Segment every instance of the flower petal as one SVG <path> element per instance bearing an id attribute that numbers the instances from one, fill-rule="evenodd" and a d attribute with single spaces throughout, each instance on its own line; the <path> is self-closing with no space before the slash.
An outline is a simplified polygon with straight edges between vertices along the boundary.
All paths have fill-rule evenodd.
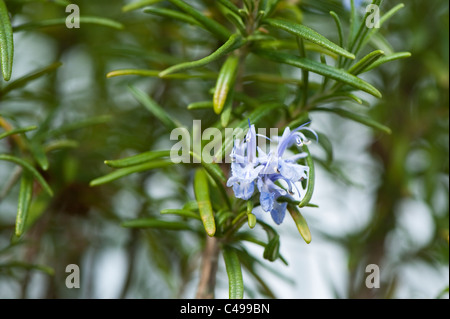
<path id="1" fill-rule="evenodd" d="M 285 201 L 284 203 L 274 202 L 273 208 L 271 211 L 271 216 L 274 221 L 277 225 L 280 225 L 283 221 L 285 216 L 287 205 L 287 204 Z"/>
<path id="2" fill-rule="evenodd" d="M 263 210 L 267 212 L 271 211 L 273 209 L 275 193 L 265 192 L 261 192 L 260 199 L 260 203 Z"/>
<path id="3" fill-rule="evenodd" d="M 289 180 L 293 182 L 296 182 L 302 179 L 307 177 L 305 172 L 309 169 L 305 166 L 299 164 L 291 163 L 284 161 L 280 161 L 280 164 L 279 169 L 282 176 Z"/>

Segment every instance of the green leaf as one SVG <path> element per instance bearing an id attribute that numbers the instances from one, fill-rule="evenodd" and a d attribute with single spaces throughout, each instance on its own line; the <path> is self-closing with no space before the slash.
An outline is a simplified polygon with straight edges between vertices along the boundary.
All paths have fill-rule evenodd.
<path id="1" fill-rule="evenodd" d="M 9 92 L 13 90 L 24 86 L 30 82 L 31 81 L 40 77 L 44 75 L 52 72 L 61 66 L 63 64 L 60 62 L 56 62 L 40 69 L 34 71 L 11 82 L 0 90 L 0 95 L 5 95 Z"/>
<path id="2" fill-rule="evenodd" d="M 268 50 L 257 50 L 253 52 L 262 57 L 273 61 L 290 65 L 313 72 L 349 85 L 366 92 L 376 97 L 381 98 L 381 93 L 373 86 L 361 79 L 341 69 L 338 69 L 315 61 L 289 54 Z"/>
<path id="3" fill-rule="evenodd" d="M 369 67 L 384 55 L 384 52 L 381 50 L 377 50 L 368 54 L 350 68 L 349 67 L 348 72 L 354 75 L 357 75 L 361 73 L 367 68 Z"/>
<path id="4" fill-rule="evenodd" d="M 201 221 L 201 217 L 196 213 L 186 209 L 166 209 L 159 212 L 162 214 L 172 214 L 184 217 L 197 219 Z"/>
<path id="5" fill-rule="evenodd" d="M 354 55 L 326 38 L 317 32 L 303 25 L 292 22 L 287 20 L 273 19 L 266 19 L 262 22 L 273 27 L 281 29 L 295 35 L 312 42 L 325 48 L 334 53 L 341 55 L 350 59 L 355 59 Z"/>
<path id="6" fill-rule="evenodd" d="M 53 196 L 53 192 L 50 187 L 40 173 L 29 163 L 28 162 L 17 157 L 5 154 L 0 154 L 0 160 L 4 160 L 7 161 L 12 162 L 21 166 L 32 174 L 38 181 L 46 192 L 51 196 Z"/>
<path id="7" fill-rule="evenodd" d="M 308 178 L 307 189 L 305 194 L 299 205 L 301 207 L 303 207 L 308 204 L 312 197 L 314 189 L 315 183 L 315 173 L 314 162 L 310 152 L 307 146 L 303 144 L 303 151 L 308 154 L 308 155 L 305 160 L 307 165 L 309 169 Z"/>
<path id="8" fill-rule="evenodd" d="M 318 111 L 331 112 L 336 114 L 340 116 L 360 123 L 373 128 L 379 130 L 388 134 L 391 134 L 391 129 L 384 125 L 372 119 L 343 109 L 337 108 L 327 108 L 317 107 L 309 111 Z"/>
<path id="9" fill-rule="evenodd" d="M 163 0 L 144 0 L 142 1 L 138 1 L 130 3 L 122 7 L 122 11 L 125 12 L 133 11 L 134 10 L 144 7 L 148 5 L 152 5 L 162 1 Z"/>
<path id="10" fill-rule="evenodd" d="M 122 69 L 118 70 L 115 70 L 107 73 L 105 77 L 109 78 L 126 75 L 136 75 L 152 77 L 159 77 L 160 71 L 156 70 L 136 69 Z M 185 74 L 181 73 L 164 75 L 165 79 L 217 79 L 217 74 L 213 72 L 207 72 L 209 73 L 203 72 L 205 73 L 193 74 Z"/>
<path id="11" fill-rule="evenodd" d="M 229 282 L 229 299 L 242 299 L 244 294 L 244 287 L 241 267 L 238 256 L 234 248 L 230 247 L 223 247 L 223 257 L 224 259 Z"/>
<path id="12" fill-rule="evenodd" d="M 206 109 L 213 108 L 213 102 L 209 100 L 207 101 L 202 101 L 191 103 L 187 106 L 188 111 L 189 110 L 202 109 Z"/>
<path id="13" fill-rule="evenodd" d="M 342 24 L 339 17 L 334 11 L 330 11 L 330 15 L 332 16 L 335 21 L 338 33 L 339 39 L 339 46 L 342 47 L 343 47 L 344 43 L 343 42 L 343 29 Z"/>
<path id="14" fill-rule="evenodd" d="M 227 100 L 229 94 L 233 89 L 237 74 L 239 59 L 236 55 L 230 55 L 222 66 L 220 71 L 218 77 L 215 88 L 213 99 L 214 112 L 217 114 L 221 113 Z"/>
<path id="15" fill-rule="evenodd" d="M 79 146 L 79 142 L 74 140 L 66 139 L 63 139 L 59 140 L 55 140 L 48 143 L 44 146 L 44 149 L 45 153 L 51 152 L 51 151 L 64 148 L 76 148 Z"/>
<path id="16" fill-rule="evenodd" d="M 214 163 L 210 163 L 202 162 L 202 165 L 205 169 L 217 183 L 223 183 L 227 181 L 227 179 L 223 172 L 218 165 Z"/>
<path id="17" fill-rule="evenodd" d="M 223 12 L 223 13 L 228 20 L 233 24 L 242 35 L 247 35 L 247 31 L 244 22 L 243 22 L 241 17 L 229 11 L 227 12 Z"/>
<path id="18" fill-rule="evenodd" d="M 241 35 L 237 34 L 233 34 L 224 44 L 211 54 L 208 56 L 198 60 L 190 62 L 186 62 L 174 65 L 160 72 L 159 76 L 163 78 L 167 76 L 168 74 L 187 70 L 195 68 L 201 67 L 214 61 L 224 56 L 245 44 L 245 39 Z"/>
<path id="19" fill-rule="evenodd" d="M 172 230 L 192 230 L 190 226 L 185 223 L 180 222 L 160 220 L 153 218 L 142 218 L 140 219 L 136 219 L 122 222 L 121 226 L 127 228 L 154 228 Z"/>
<path id="20" fill-rule="evenodd" d="M 9 136 L 16 134 L 24 133 L 29 131 L 36 130 L 37 128 L 37 126 L 27 126 L 29 127 L 19 128 L 13 129 L 0 134 L 0 140 Z"/>
<path id="21" fill-rule="evenodd" d="M 190 155 L 194 158 L 196 158 L 198 162 L 201 162 L 201 164 L 206 171 L 213 180 L 226 203 L 229 208 L 231 209 L 231 205 L 229 197 L 228 197 L 226 189 L 224 187 L 223 183 L 225 183 L 227 179 L 223 172 L 217 163 L 208 163 L 206 162 L 201 158 L 193 152 L 190 152 Z"/>
<path id="22" fill-rule="evenodd" d="M 136 165 L 151 161 L 158 158 L 170 156 L 170 150 L 161 150 L 159 151 L 150 151 L 139 154 L 121 159 L 115 160 L 105 160 L 105 164 L 111 167 L 118 168 L 122 168 Z"/>
<path id="23" fill-rule="evenodd" d="M 166 112 L 162 107 L 153 100 L 150 96 L 138 89 L 131 85 L 130 84 L 129 90 L 138 101 L 157 118 L 170 130 L 172 130 L 180 126 L 180 124 L 175 122 Z"/>
<path id="24" fill-rule="evenodd" d="M 263 254 L 263 258 L 264 258 L 272 262 L 276 260 L 279 256 L 279 250 L 280 244 L 279 235 L 277 234 L 271 238 L 265 247 Z"/>
<path id="25" fill-rule="evenodd" d="M 269 17 L 275 10 L 279 1 L 280 0 L 263 0 L 261 3 L 260 9 L 264 12 L 264 17 Z"/>
<path id="26" fill-rule="evenodd" d="M 3 77 L 5 81 L 9 81 L 11 76 L 14 55 L 14 51 L 13 32 L 9 15 L 7 8 L 3 0 L 0 0 L 0 61 L 2 73 Z"/>
<path id="27" fill-rule="evenodd" d="M 253 214 L 252 213 L 253 207 L 253 203 L 250 199 L 248 202 L 247 200 L 247 212 L 248 224 L 251 229 L 253 229 L 256 225 L 257 220 L 255 215 Z"/>
<path id="28" fill-rule="evenodd" d="M 350 51 L 356 54 L 358 53 L 362 46 L 361 47 L 362 42 L 366 35 L 369 30 L 370 29 L 366 27 L 366 22 L 370 14 L 370 12 L 366 12 L 365 16 L 364 17 L 360 23 L 358 30 L 355 34 L 355 36 L 351 38 L 349 42 L 350 46 Z M 352 30 L 355 30 L 356 26 L 356 15 L 357 10 L 355 8 L 353 1 L 352 2 Z M 372 0 L 372 4 L 376 5 L 379 7 L 382 1 L 383 0 Z M 354 33 L 352 31 L 351 35 Z"/>
<path id="29" fill-rule="evenodd" d="M 229 93 L 228 93 L 224 107 L 224 110 L 221 112 L 220 117 L 221 127 L 226 128 L 227 127 L 230 121 L 232 113 L 233 108 L 234 96 L 234 88 L 231 88 Z"/>
<path id="30" fill-rule="evenodd" d="M 199 22 L 204 28 L 217 36 L 221 39 L 224 40 L 229 38 L 230 34 L 229 30 L 228 30 L 223 26 L 219 23 L 214 20 L 207 17 L 183 1 L 179 0 L 167 0 L 182 10 L 190 16 Z"/>
<path id="31" fill-rule="evenodd" d="M 36 21 L 27 23 L 13 27 L 14 32 L 18 32 L 22 31 L 35 29 L 47 27 L 58 26 L 58 25 L 65 26 L 66 22 L 66 17 L 62 18 L 58 18 L 45 20 Z M 119 30 L 121 30 L 125 27 L 120 23 L 110 19 L 100 17 L 84 16 L 80 16 L 80 26 L 84 24 L 91 24 L 103 26 L 113 28 Z"/>
<path id="32" fill-rule="evenodd" d="M 307 223 L 305 219 L 300 212 L 297 206 L 289 205 L 288 206 L 288 210 L 294 221 L 300 234 L 308 245 L 311 241 L 311 234 Z"/>
<path id="33" fill-rule="evenodd" d="M 39 140 L 35 139 L 29 140 L 27 138 L 27 143 L 33 157 L 41 168 L 45 171 L 49 168 L 49 163 L 43 146 L 41 145 Z"/>
<path id="34" fill-rule="evenodd" d="M 143 10 L 144 14 L 145 13 L 151 14 L 167 18 L 181 21 L 190 24 L 200 26 L 202 25 L 196 20 L 190 16 L 182 13 L 181 12 L 163 8 L 149 7 Z"/>
<path id="35" fill-rule="evenodd" d="M 229 10 L 237 15 L 240 15 L 239 8 L 233 3 L 229 0 L 217 0 L 217 2 L 218 2 Z"/>
<path id="36" fill-rule="evenodd" d="M 23 234 L 31 202 L 32 198 L 33 188 L 33 177 L 29 172 L 25 171 L 22 175 L 19 194 L 17 213 L 16 217 L 15 232 L 15 236 L 19 237 Z"/>
<path id="37" fill-rule="evenodd" d="M 210 201 L 208 181 L 206 173 L 203 169 L 197 169 L 194 179 L 194 190 L 196 199 L 198 204 L 200 216 L 207 234 L 211 237 L 215 235 L 216 229 L 212 206 Z"/>
<path id="38" fill-rule="evenodd" d="M 399 52 L 391 55 L 382 57 L 375 62 L 370 65 L 364 69 L 361 73 L 364 73 L 376 68 L 380 66 L 385 63 L 393 61 L 400 59 L 412 57 L 410 52 Z"/>
<path id="39" fill-rule="evenodd" d="M 169 160 L 161 160 L 159 161 L 154 161 L 142 164 L 119 169 L 111 173 L 101 177 L 95 179 L 90 182 L 90 186 L 96 186 L 104 184 L 118 179 L 134 173 L 141 172 L 157 168 L 161 168 L 169 166 L 175 164 Z"/>

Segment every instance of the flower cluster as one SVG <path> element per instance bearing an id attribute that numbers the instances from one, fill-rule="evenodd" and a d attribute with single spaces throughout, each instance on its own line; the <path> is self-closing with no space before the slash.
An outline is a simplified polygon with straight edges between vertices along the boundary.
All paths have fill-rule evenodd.
<path id="1" fill-rule="evenodd" d="M 231 169 L 231 176 L 227 182 L 228 188 L 232 186 L 235 196 L 244 200 L 249 200 L 255 192 L 255 187 L 260 193 L 260 204 L 262 209 L 266 212 L 270 212 L 272 218 L 276 224 L 281 224 L 285 215 L 287 203 L 276 201 L 280 197 L 291 197 L 295 194 L 294 189 L 296 190 L 298 195 L 301 196 L 300 192 L 295 183 L 307 178 L 309 170 L 307 166 L 297 164 L 298 160 L 307 156 L 307 153 L 301 152 L 297 154 L 289 156 L 285 155 L 286 150 L 295 144 L 300 147 L 310 142 L 300 130 L 307 130 L 313 133 L 317 139 L 317 134 L 312 130 L 305 126 L 307 123 L 291 131 L 289 127 L 285 129 L 281 137 L 274 137 L 271 139 L 267 137 L 256 133 L 255 126 L 249 124 L 249 129 L 243 141 L 235 140 L 234 146 L 230 155 L 232 160 Z M 272 141 L 278 142 L 276 148 L 266 153 L 256 145 L 257 135 Z"/>

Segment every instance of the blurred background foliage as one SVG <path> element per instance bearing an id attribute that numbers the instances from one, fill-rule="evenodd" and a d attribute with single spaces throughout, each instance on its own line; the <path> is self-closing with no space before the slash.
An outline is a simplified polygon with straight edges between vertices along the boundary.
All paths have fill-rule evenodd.
<path id="1" fill-rule="evenodd" d="M 48 170 L 45 161 L 37 168 L 53 190 L 53 198 L 46 194 L 39 182 L 32 185 L 33 199 L 23 235 L 18 239 L 14 234 L 21 169 L 13 163 L 0 160 L 0 298 L 192 298 L 195 292 L 204 240 L 195 234 L 159 229 L 138 230 L 120 227 L 123 220 L 145 216 L 159 216 L 162 209 L 180 207 L 193 199 L 191 171 L 178 166 L 130 175 L 118 181 L 97 187 L 89 187 L 91 181 L 112 171 L 104 163 L 104 159 L 117 159 L 155 149 L 169 149 L 172 145 L 166 128 L 131 95 L 128 86 L 132 84 L 151 95 L 169 114 L 190 128 L 193 118 L 201 118 L 203 127 L 213 125 L 218 116 L 203 110 L 186 110 L 188 104 L 210 98 L 215 79 L 183 80 L 133 76 L 106 78 L 107 72 L 127 68 L 161 70 L 180 62 L 209 55 L 205 48 L 217 48 L 218 42 L 201 29 L 186 26 L 180 22 L 147 14 L 141 10 L 122 12 L 126 2 L 121 0 L 75 1 L 83 15 L 113 19 L 123 25 L 82 24 L 80 29 L 68 29 L 63 25 L 16 28 L 30 22 L 66 17 L 64 1 L 4 0 L 13 19 L 15 52 L 12 79 L 0 82 L 0 118 L 3 129 L 33 126 L 37 128 L 21 135 L 12 135 L 0 141 L 0 153 L 18 155 L 25 158 L 46 152 Z M 392 135 L 369 132 L 366 150 L 372 160 L 370 210 L 362 226 L 337 232 L 311 227 L 314 242 L 304 249 L 315 250 L 314 238 L 336 245 L 345 252 L 345 275 L 338 281 L 341 285 L 314 296 L 344 298 L 448 297 L 448 274 L 449 184 L 448 49 L 449 45 L 448 0 L 427 1 L 412 0 L 379 30 L 396 51 L 411 51 L 411 58 L 386 64 L 368 74 L 366 78 L 382 92 L 384 98 L 371 101 L 370 116 L 392 129 Z M 349 14 L 340 1 L 283 1 L 282 15 L 300 20 L 337 42 L 336 26 L 328 11 L 339 13 L 347 32 Z M 442 283 L 432 287 L 434 294 L 399 293 L 408 283 L 400 280 L 404 265 L 419 263 L 442 278 Z M 279 281 L 266 283 L 256 277 L 246 292 L 247 297 L 277 297 L 270 288 L 293 280 L 282 275 L 284 269 L 293 266 L 273 265 L 259 257 L 244 267 L 249 271 L 269 266 L 272 272 L 279 273 Z M 360 168 L 338 158 L 317 168 L 333 177 L 326 180 L 342 188 L 355 187 L 354 178 Z M 260 100 L 284 100 L 296 95 L 297 86 L 287 83 L 274 83 L 254 82 L 246 91 Z M 423 217 L 416 214 L 417 210 L 425 212 L 429 237 L 419 244 L 404 230 L 404 224 Z M 365 264 L 379 264 L 383 272 L 381 289 L 369 290 L 364 283 Z M 67 289 L 65 284 L 67 264 L 79 264 L 82 274 L 82 289 Z M 348 135 L 356 134 L 346 120 L 330 116 L 328 131 Z M 209 15 L 215 15 L 213 1 L 193 1 Z M 279 64 L 266 63 L 263 71 L 282 74 Z M 261 59 L 248 61 L 248 69 L 257 72 L 261 69 Z M 35 73 L 35 79 L 22 84 L 20 78 Z M 301 286 L 299 296 L 308 296 L 309 286 Z M 393 8 L 399 1 L 386 1 L 384 7 Z M 313 219 L 327 218 L 326 212 L 316 213 Z M 315 201 L 321 211 L 321 201 L 334 200 L 318 197 Z M 416 277 L 417 285 L 428 278 L 424 275 Z M 43 145 L 37 151 L 26 145 Z M 212 69 L 218 70 L 221 64 L 213 62 Z M 339 136 L 328 136 L 336 144 Z M 305 244 L 297 238 L 296 246 Z M 222 25 L 230 24 L 223 18 Z M 345 199 L 358 202 L 358 198 Z"/>

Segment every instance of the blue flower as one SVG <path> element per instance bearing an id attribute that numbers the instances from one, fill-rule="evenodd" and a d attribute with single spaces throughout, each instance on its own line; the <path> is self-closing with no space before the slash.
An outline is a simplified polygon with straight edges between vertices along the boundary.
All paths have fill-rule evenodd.
<path id="1" fill-rule="evenodd" d="M 261 171 L 264 167 L 258 165 L 258 159 L 256 155 L 256 131 L 254 125 L 250 125 L 249 131 L 247 133 L 243 142 L 236 140 L 231 154 L 232 163 L 231 166 L 231 176 L 227 182 L 228 187 L 232 186 L 236 197 L 246 200 L 250 199 L 254 192 L 255 186 L 255 181 Z"/>
<path id="2" fill-rule="evenodd" d="M 287 205 L 286 201 L 281 203 L 276 200 L 282 196 L 291 197 L 295 194 L 294 189 L 300 197 L 300 192 L 295 183 L 307 179 L 309 171 L 308 167 L 297 163 L 298 160 L 307 156 L 307 153 L 302 152 L 292 155 L 285 156 L 285 151 L 295 144 L 299 147 L 310 142 L 300 130 L 308 130 L 318 139 L 317 134 L 312 130 L 306 127 L 307 123 L 291 131 L 289 127 L 285 129 L 281 137 L 273 137 L 272 140 L 278 142 L 276 149 L 271 151 L 267 154 L 256 145 L 256 137 L 260 136 L 270 140 L 267 136 L 257 135 L 255 127 L 249 123 L 249 129 L 243 141 L 236 140 L 231 155 L 232 162 L 231 167 L 231 176 L 227 182 L 228 187 L 232 186 L 236 197 L 241 199 L 248 200 L 252 197 L 255 191 L 255 185 L 260 194 L 259 199 L 262 210 L 266 212 L 270 212 L 272 218 L 276 224 L 281 224 L 285 215 Z"/>

